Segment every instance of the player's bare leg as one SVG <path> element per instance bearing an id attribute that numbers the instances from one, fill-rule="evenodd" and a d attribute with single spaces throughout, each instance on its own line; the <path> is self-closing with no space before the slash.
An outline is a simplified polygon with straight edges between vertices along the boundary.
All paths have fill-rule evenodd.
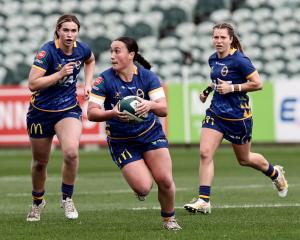
<path id="1" fill-rule="evenodd" d="M 190 202 L 184 205 L 184 207 L 187 211 L 195 213 L 198 212 L 206 214 L 211 213 L 210 190 L 213 181 L 214 175 L 214 164 L 213 157 L 223 138 L 223 134 L 220 132 L 213 129 L 207 128 L 202 128 L 202 131 L 200 145 L 200 155 L 199 178 L 199 195 Z"/>
<path id="2" fill-rule="evenodd" d="M 163 220 L 163 227 L 168 230 L 180 230 L 181 228 L 177 222 L 175 216 L 174 206 L 175 200 L 175 184 L 173 180 L 172 171 L 172 163 L 168 148 L 158 148 L 160 149 L 151 150 L 144 153 L 144 157 L 145 161 L 151 172 L 154 179 L 157 184 L 158 188 L 158 197 L 161 207 L 161 213 Z"/>
<path id="3" fill-rule="evenodd" d="M 78 213 L 74 205 L 72 198 L 73 190 L 76 178 L 79 162 L 79 142 L 82 129 L 82 125 L 81 121 L 75 118 L 64 118 L 58 122 L 55 126 L 55 131 L 61 145 L 62 150 L 64 159 L 62 167 L 62 206 L 65 212 L 65 216 L 69 219 L 74 219 L 78 218 Z"/>
<path id="4" fill-rule="evenodd" d="M 42 138 L 38 139 L 32 138 L 30 139 L 32 152 L 31 174 L 32 178 L 32 192 L 33 202 L 30 210 L 27 216 L 27 221 L 39 221 L 42 210 L 46 206 L 46 202 L 44 199 L 44 191 L 45 183 L 47 176 L 47 166 L 51 149 L 52 137 L 50 138 Z"/>

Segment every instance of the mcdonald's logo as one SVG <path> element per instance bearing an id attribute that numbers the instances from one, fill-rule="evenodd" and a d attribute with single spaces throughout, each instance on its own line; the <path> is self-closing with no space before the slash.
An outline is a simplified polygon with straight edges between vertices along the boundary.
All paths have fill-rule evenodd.
<path id="1" fill-rule="evenodd" d="M 38 131 L 40 135 L 44 133 L 43 132 L 42 127 L 40 123 L 36 124 L 37 123 L 32 123 L 30 129 L 30 133 L 31 135 L 34 131 L 34 134 L 38 134 Z"/>

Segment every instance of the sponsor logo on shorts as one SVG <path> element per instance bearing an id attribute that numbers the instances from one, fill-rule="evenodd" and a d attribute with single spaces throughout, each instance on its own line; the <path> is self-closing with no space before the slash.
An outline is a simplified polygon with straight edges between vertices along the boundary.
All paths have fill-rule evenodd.
<path id="1" fill-rule="evenodd" d="M 165 139 L 159 139 L 150 143 L 154 144 L 152 145 L 155 145 L 159 143 L 164 143 L 168 141 Z"/>
<path id="2" fill-rule="evenodd" d="M 37 123 L 32 123 L 30 127 L 30 134 L 38 134 L 42 135 L 43 134 L 42 125 L 39 123 L 35 124 Z"/>

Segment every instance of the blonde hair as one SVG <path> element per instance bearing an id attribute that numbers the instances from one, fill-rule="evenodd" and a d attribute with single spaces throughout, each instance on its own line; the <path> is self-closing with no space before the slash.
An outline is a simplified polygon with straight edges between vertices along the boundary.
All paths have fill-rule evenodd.
<path id="1" fill-rule="evenodd" d="M 72 22 L 76 23 L 78 27 L 78 32 L 80 29 L 80 23 L 78 19 L 75 15 L 71 14 L 65 14 L 61 16 L 57 21 L 55 30 L 54 35 L 54 39 L 58 39 L 59 37 L 58 32 L 57 34 L 57 30 L 59 30 L 62 24 L 66 22 Z"/>
<path id="2" fill-rule="evenodd" d="M 232 37 L 233 40 L 230 47 L 235 48 L 239 50 L 243 53 L 244 51 L 239 39 L 235 33 L 234 29 L 232 25 L 228 23 L 218 23 L 220 24 L 216 24 L 213 28 L 213 32 L 216 29 L 227 29 L 229 36 Z"/>

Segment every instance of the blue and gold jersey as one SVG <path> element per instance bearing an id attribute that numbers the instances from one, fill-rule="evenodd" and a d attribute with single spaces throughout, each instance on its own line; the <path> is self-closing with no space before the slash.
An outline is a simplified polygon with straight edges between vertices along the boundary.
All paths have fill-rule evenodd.
<path id="1" fill-rule="evenodd" d="M 155 100 L 165 96 L 164 91 L 156 74 L 142 67 L 136 67 L 132 81 L 128 82 L 123 81 L 115 71 L 111 68 L 101 73 L 94 83 L 94 85 L 91 92 L 89 101 L 96 103 L 100 105 L 104 105 L 105 110 L 110 110 L 123 98 L 130 95 L 135 95 L 147 100 Z M 107 135 L 113 139 L 125 139 L 139 137 L 150 130 L 155 124 L 160 124 L 158 117 L 153 112 L 149 112 L 147 117 L 143 122 L 137 123 L 125 123 L 113 118 L 107 121 L 106 124 Z"/>
<path id="2" fill-rule="evenodd" d="M 74 43 L 73 53 L 70 55 L 65 55 L 59 47 L 58 40 L 53 41 L 49 41 L 41 47 L 36 55 L 32 66 L 45 72 L 45 76 L 51 75 L 61 70 L 64 65 L 70 62 L 75 62 L 74 66 L 73 73 L 61 79 L 54 85 L 38 91 L 33 94 L 31 100 L 31 105 L 35 108 L 43 111 L 52 112 L 64 111 L 74 107 L 77 105 L 77 101 L 76 88 L 77 78 L 81 68 L 84 64 L 84 62 L 90 58 L 92 53 L 90 49 L 86 44 L 79 42 Z"/>
<path id="3" fill-rule="evenodd" d="M 236 49 L 231 49 L 230 54 L 224 58 L 218 58 L 217 52 L 211 55 L 208 61 L 211 71 L 210 76 L 212 80 L 213 84 L 218 84 L 218 79 L 224 80 L 231 84 L 241 84 L 247 82 L 252 75 L 256 73 L 256 69 L 255 68 L 248 57 L 246 57 L 243 53 Z M 210 109 L 218 116 L 225 119 L 230 120 L 235 120 L 244 119 L 252 116 L 251 109 L 249 105 L 249 98 L 246 92 L 236 92 L 228 93 L 223 95 L 215 91 L 211 102 Z"/>

